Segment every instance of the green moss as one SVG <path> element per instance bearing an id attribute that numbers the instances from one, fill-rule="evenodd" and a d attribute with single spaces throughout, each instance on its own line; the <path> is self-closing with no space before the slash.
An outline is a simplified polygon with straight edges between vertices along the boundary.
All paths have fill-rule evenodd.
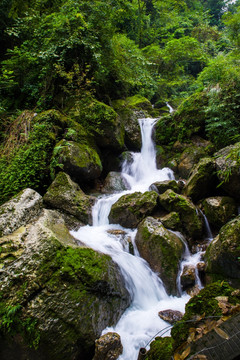
<path id="1" fill-rule="evenodd" d="M 195 323 L 193 320 L 195 316 L 199 315 L 204 317 L 213 316 L 221 316 L 222 312 L 218 305 L 218 300 L 217 302 L 216 297 L 221 296 L 227 296 L 229 303 L 234 304 L 239 303 L 239 298 L 231 295 L 234 290 L 227 282 L 222 281 L 222 282 L 219 281 L 206 286 L 199 294 L 190 299 L 185 308 L 185 312 L 184 316 L 181 321 L 177 322 L 173 327 L 171 333 L 174 340 L 174 348 L 176 348 L 186 341 L 189 334 L 190 327 L 194 327 Z"/>
<path id="2" fill-rule="evenodd" d="M 157 337 L 150 345 L 150 349 L 147 354 L 146 360 L 170 360 L 173 353 L 173 340 L 171 337 L 167 337 L 161 338 L 162 337 Z"/>

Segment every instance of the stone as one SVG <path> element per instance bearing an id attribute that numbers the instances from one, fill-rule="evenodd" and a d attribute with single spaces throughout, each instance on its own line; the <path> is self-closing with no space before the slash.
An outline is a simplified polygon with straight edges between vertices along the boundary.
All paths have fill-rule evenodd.
<path id="1" fill-rule="evenodd" d="M 205 156 L 205 152 L 204 148 L 192 145 L 192 146 L 186 148 L 181 155 L 178 166 L 178 172 L 181 178 L 187 179 L 189 176 L 195 165 L 198 163 L 201 158 Z"/>
<path id="2" fill-rule="evenodd" d="M 177 194 L 173 190 L 168 190 L 159 196 L 160 203 L 167 211 L 172 212 L 176 212 L 179 214 L 182 225 L 185 231 L 191 238 L 196 239 L 201 237 L 203 228 L 202 220 L 194 204 L 185 196 Z"/>
<path id="3" fill-rule="evenodd" d="M 165 228 L 177 231 L 178 229 L 178 231 L 182 229 L 182 226 L 179 214 L 176 212 L 172 212 L 162 217 L 160 217 L 160 221 L 161 221 Z"/>
<path id="4" fill-rule="evenodd" d="M 120 355 L 122 354 L 123 348 L 119 334 L 111 332 L 108 333 L 103 335 L 98 339 L 95 342 L 95 354 L 93 360 L 117 360 Z"/>
<path id="5" fill-rule="evenodd" d="M 75 217 L 85 224 L 92 224 L 92 207 L 95 201 L 95 198 L 91 196 L 87 196 L 81 189 L 78 184 L 72 181 L 69 175 L 63 172 L 59 172 L 56 177 L 52 184 L 51 184 L 43 198 L 45 205 L 53 209 L 57 209 Z"/>
<path id="6" fill-rule="evenodd" d="M 42 202 L 42 196 L 34 190 L 30 189 L 25 189 L 18 194 L 7 202 L 0 206 L 0 236 L 7 235 L 11 233 L 16 230 L 22 226 L 25 226 L 28 222 L 33 221 L 38 217 L 43 207 Z"/>
<path id="7" fill-rule="evenodd" d="M 199 162 L 195 167 L 192 172 L 190 177 L 187 181 L 185 185 L 183 190 L 183 194 L 192 198 L 193 201 L 197 201 L 206 197 L 212 193 L 216 186 L 215 171 L 215 164 L 213 158 L 202 158 Z"/>
<path id="8" fill-rule="evenodd" d="M 0 301 L 1 313 L 3 319 L 11 309 L 13 314 L 8 328 L 0 327 L 0 353 L 1 359 L 15 358 L 18 348 L 18 357 L 31 360 L 49 360 L 84 359 L 89 360 L 93 358 L 95 341 L 106 326 L 114 326 L 130 303 L 130 296 L 125 288 L 124 281 L 119 268 L 109 256 L 98 253 L 86 247 L 79 247 L 75 239 L 70 235 L 62 217 L 59 212 L 52 210 L 43 210 L 42 214 L 36 222 L 25 226 L 18 235 L 7 235 L 0 240 L 6 244 L 10 242 L 21 250 L 15 254 L 12 263 L 1 258 L 0 285 L 1 297 Z M 12 254 L 10 248 L 8 256 Z"/>
<path id="9" fill-rule="evenodd" d="M 193 287 L 195 284 L 196 278 L 195 271 L 195 267 L 192 265 L 185 265 L 183 269 L 183 271 L 181 275 L 181 281 L 182 289 L 185 290 L 190 287 Z"/>
<path id="10" fill-rule="evenodd" d="M 158 314 L 160 318 L 164 320 L 165 321 L 169 322 L 170 324 L 174 324 L 176 322 L 181 320 L 183 316 L 183 313 L 177 310 L 168 309 L 166 310 L 160 311 Z"/>
<path id="11" fill-rule="evenodd" d="M 238 211 L 237 205 L 233 198 L 225 196 L 214 196 L 216 197 L 211 197 L 204 199 L 202 203 L 202 207 L 204 214 L 205 214 L 210 225 L 216 229 L 220 229 L 220 228 L 237 215 Z"/>
<path id="12" fill-rule="evenodd" d="M 157 272 L 163 282 L 166 289 L 169 294 L 175 295 L 177 294 L 176 281 L 179 268 L 179 264 L 184 248 L 183 243 L 177 235 L 164 228 L 160 221 L 152 217 L 148 217 L 139 224 L 135 240 L 139 253 L 149 264 L 153 271 Z"/>
<path id="13" fill-rule="evenodd" d="M 240 254 L 240 216 L 239 216 L 229 222 L 221 228 L 219 234 L 210 244 L 207 249 L 205 256 L 206 264 L 207 264 L 206 273 L 219 274 L 225 278 L 240 279 L 240 260 L 239 262 Z"/>
<path id="14" fill-rule="evenodd" d="M 98 154 L 94 149 L 83 143 L 81 144 L 76 142 L 70 141 L 61 140 L 56 146 L 60 149 L 56 156 L 56 160 L 61 166 L 63 171 L 70 175 L 73 180 L 80 184 L 90 180 L 97 179 L 100 175 L 102 171 L 102 166 L 101 161 Z"/>
<path id="15" fill-rule="evenodd" d="M 239 168 L 240 170 L 239 160 L 240 142 L 233 145 L 228 146 L 222 149 L 214 154 L 216 167 L 217 176 L 223 190 L 225 190 L 227 194 L 235 199 L 240 200 L 240 173 Z"/>
<path id="16" fill-rule="evenodd" d="M 178 182 L 175 180 L 166 180 L 164 181 L 159 181 L 154 183 L 150 186 L 150 190 L 157 188 L 158 193 L 161 194 L 165 192 L 166 190 L 170 189 L 178 193 L 180 192 L 180 187 L 179 189 Z M 155 188 L 152 188 L 153 187 Z"/>
<path id="17" fill-rule="evenodd" d="M 120 192 L 129 189 L 127 182 L 121 173 L 112 171 L 111 173 L 110 171 L 105 179 L 102 190 L 103 193 L 107 193 Z"/>
<path id="18" fill-rule="evenodd" d="M 152 214 L 157 205 L 158 194 L 153 191 L 148 191 L 144 193 L 136 192 L 131 194 L 123 195 L 118 201 L 114 203 L 111 209 L 109 216 L 109 222 L 115 224 L 119 224 L 124 227 L 131 228 L 136 228 L 139 223 L 147 216 Z"/>

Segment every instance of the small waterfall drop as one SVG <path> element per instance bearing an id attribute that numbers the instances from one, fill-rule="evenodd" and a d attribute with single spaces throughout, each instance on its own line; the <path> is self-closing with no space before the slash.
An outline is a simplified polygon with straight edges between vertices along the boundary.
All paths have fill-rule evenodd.
<path id="1" fill-rule="evenodd" d="M 110 255 L 115 262 L 119 265 L 125 280 L 126 286 L 132 298 L 132 304 L 125 312 L 115 327 L 105 329 L 103 333 L 110 331 L 114 331 L 120 334 L 124 350 L 118 360 L 136 360 L 140 347 L 144 347 L 155 334 L 169 325 L 158 316 L 159 311 L 171 308 L 175 310 L 184 311 L 185 304 L 190 297 L 184 293 L 180 298 L 167 295 L 161 280 L 150 268 L 146 261 L 139 256 L 134 240 L 136 234 L 136 230 L 125 229 L 118 225 L 109 224 L 108 216 L 112 206 L 122 195 L 136 191 L 145 192 L 153 182 L 174 179 L 173 171 L 167 168 L 159 170 L 156 166 L 156 155 L 154 145 L 152 138 L 152 131 L 156 120 L 147 118 L 139 120 L 142 136 L 142 146 L 141 153 L 132 153 L 133 160 L 131 163 L 125 162 L 123 165 L 122 174 L 130 185 L 130 190 L 100 198 L 93 207 L 93 226 L 88 225 L 80 228 L 77 232 L 72 231 L 72 235 L 86 245 L 97 251 Z M 125 233 L 125 237 L 131 237 L 135 252 L 135 256 L 129 253 L 124 238 L 120 238 L 114 235 L 112 231 L 115 229 L 121 230 Z"/>

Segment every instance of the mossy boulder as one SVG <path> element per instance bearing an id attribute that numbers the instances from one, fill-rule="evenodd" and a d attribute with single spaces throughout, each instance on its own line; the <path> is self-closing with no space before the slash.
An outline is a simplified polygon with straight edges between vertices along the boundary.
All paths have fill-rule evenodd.
<path id="1" fill-rule="evenodd" d="M 148 217 L 139 224 L 135 240 L 140 254 L 149 264 L 154 271 L 158 273 L 165 286 L 168 293 L 171 294 L 176 295 L 177 291 L 176 282 L 177 276 L 179 269 L 179 263 L 184 249 L 184 245 L 178 236 L 165 228 L 159 220 L 151 217 Z"/>
<path id="2" fill-rule="evenodd" d="M 150 187 L 151 190 L 155 190 L 160 194 L 164 193 L 166 190 L 170 189 L 178 193 L 180 192 L 180 186 L 179 186 L 177 181 L 175 180 L 167 180 L 163 181 L 158 181 L 152 184 Z"/>
<path id="3" fill-rule="evenodd" d="M 237 216 L 238 210 L 237 205 L 234 199 L 230 197 L 226 196 L 217 196 L 213 197 L 210 197 L 203 200 L 202 205 L 203 210 L 211 226 L 216 229 L 219 229 L 228 222 L 228 221 Z"/>
<path id="4" fill-rule="evenodd" d="M 1 150 L 0 165 L 0 191 L 1 195 L 0 204 L 5 202 L 22 190 L 26 188 L 32 188 L 42 194 L 50 184 L 51 180 L 50 173 L 52 152 L 55 145 L 61 138 L 67 126 L 68 118 L 64 116 L 57 110 L 48 110 L 36 115 L 33 112 L 30 117 L 29 112 L 23 112 L 18 118 L 14 120 L 11 131 L 8 135 L 8 139 Z"/>
<path id="5" fill-rule="evenodd" d="M 201 237 L 203 228 L 202 220 L 197 211 L 197 209 L 193 203 L 185 196 L 177 194 L 172 190 L 168 190 L 159 196 L 160 203 L 167 211 L 172 212 L 176 212 L 179 214 L 183 227 L 185 231 L 191 238 L 196 239 Z"/>
<path id="6" fill-rule="evenodd" d="M 90 180 L 97 179 L 100 175 L 102 171 L 102 166 L 100 158 L 96 150 L 88 145 L 83 143 L 79 143 L 72 141 L 67 141 L 63 139 L 56 146 L 55 155 L 52 160 L 52 163 L 56 164 L 56 167 L 60 167 L 63 171 L 70 175 L 73 180 L 80 184 L 86 182 Z"/>
<path id="7" fill-rule="evenodd" d="M 18 358 L 26 358 L 30 360 L 51 360 L 80 359 L 92 360 L 94 353 L 94 343 L 106 326 L 115 324 L 129 304 L 130 297 L 124 286 L 124 282 L 119 269 L 113 262 L 110 257 L 96 252 L 88 248 L 77 246 L 74 238 L 70 235 L 60 214 L 52 210 L 44 210 L 43 215 L 32 225 L 27 225 L 19 236 L 15 238 L 21 250 L 11 262 L 2 259 L 2 267 L 0 275 L 0 312 L 2 321 L 0 325 L 0 357 L 4 360 L 16 357 L 16 349 Z M 0 239 L 6 243 L 13 240 L 12 234 Z"/>
<path id="8" fill-rule="evenodd" d="M 212 193 L 216 186 L 215 169 L 215 164 L 213 158 L 202 158 L 193 170 L 191 176 L 187 181 L 183 190 L 183 193 L 193 199 L 193 201 L 197 201 L 204 198 Z"/>
<path id="9" fill-rule="evenodd" d="M 229 222 L 221 228 L 218 236 L 212 241 L 207 249 L 205 257 L 207 265 L 206 269 L 207 273 L 219 274 L 224 277 L 231 278 L 240 279 L 240 216 L 239 216 Z"/>
<path id="10" fill-rule="evenodd" d="M 213 316 L 220 317 L 223 315 L 224 307 L 221 307 L 221 304 L 218 300 L 219 297 L 227 297 L 229 305 L 235 305 L 240 302 L 240 298 L 239 295 L 235 295 L 234 289 L 227 282 L 219 281 L 208 285 L 203 289 L 196 295 L 189 300 L 185 307 L 185 313 L 181 321 L 174 324 L 171 331 L 171 335 L 174 340 L 174 344 L 173 345 L 174 349 L 182 345 L 188 338 L 191 332 L 194 327 L 199 327 L 204 321 L 206 317 Z M 217 326 L 217 317 L 215 326 Z"/>
<path id="11" fill-rule="evenodd" d="M 157 206 L 158 193 L 152 191 L 148 191 L 144 193 L 136 192 L 131 194 L 123 195 L 112 207 L 109 216 L 109 222 L 115 224 L 119 224 L 124 227 L 131 228 L 135 228 L 140 222 L 142 220 L 149 215 L 151 215 L 154 210 Z"/>
<path id="12" fill-rule="evenodd" d="M 150 343 L 150 349 L 147 353 L 146 360 L 170 360 L 172 359 L 173 351 L 173 339 L 170 337 L 156 337 L 154 341 Z"/>
<path id="13" fill-rule="evenodd" d="M 192 146 L 186 148 L 181 155 L 179 160 L 178 169 L 179 176 L 185 179 L 187 179 L 189 176 L 194 167 L 199 161 L 201 158 L 205 156 L 205 152 L 204 148 L 192 145 Z"/>
<path id="14" fill-rule="evenodd" d="M 31 189 L 25 189 L 18 194 L 7 202 L 0 206 L 0 236 L 7 235 L 11 233 L 21 227 L 26 225 L 30 221 L 32 221 L 38 217 L 40 213 L 43 206 L 42 196 L 35 191 Z"/>
<path id="15" fill-rule="evenodd" d="M 240 142 L 235 144 L 224 148 L 214 154 L 216 166 L 217 176 L 223 190 L 225 190 L 228 195 L 240 201 L 240 174 L 239 170 L 240 166 L 239 158 L 240 146 Z"/>
<path id="16" fill-rule="evenodd" d="M 160 217 L 160 219 L 165 228 L 177 231 L 181 230 L 182 228 L 181 220 L 179 214 L 176 212 L 170 212 L 170 213 L 162 217 Z"/>
<path id="17" fill-rule="evenodd" d="M 69 175 L 63 172 L 59 172 L 56 177 L 52 184 L 51 184 L 43 198 L 45 205 L 51 208 L 60 210 L 61 211 L 74 216 L 75 217 L 85 224 L 92 224 L 92 207 L 95 201 L 95 197 L 88 196 L 82 191 L 78 184 L 72 181 Z"/>
<path id="18" fill-rule="evenodd" d="M 124 128 L 117 113 L 115 112 L 113 108 L 91 97 L 87 97 L 87 96 L 75 102 L 74 106 L 69 112 L 71 117 L 76 121 L 83 125 L 89 133 L 93 135 L 96 143 L 100 148 L 110 148 L 120 152 L 124 147 Z"/>

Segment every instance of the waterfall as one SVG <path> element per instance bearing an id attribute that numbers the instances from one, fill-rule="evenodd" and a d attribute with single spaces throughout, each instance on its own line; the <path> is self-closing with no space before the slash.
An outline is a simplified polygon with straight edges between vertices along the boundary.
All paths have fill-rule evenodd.
<path id="1" fill-rule="evenodd" d="M 114 331 L 120 334 L 124 350 L 118 360 L 136 360 L 138 356 L 139 348 L 144 347 L 155 334 L 169 325 L 158 316 L 159 311 L 171 308 L 175 310 L 184 311 L 185 304 L 190 297 L 184 293 L 180 298 L 167 295 L 161 280 L 150 268 L 146 261 L 142 259 L 139 255 L 134 241 L 137 230 L 124 229 L 119 225 L 109 224 L 108 216 L 112 206 L 122 195 L 138 191 L 145 192 L 153 182 L 168 180 L 174 178 L 173 172 L 167 168 L 159 170 L 156 166 L 156 154 L 154 144 L 152 138 L 152 131 L 156 120 L 151 118 L 139 119 L 142 137 L 142 146 L 141 153 L 132 153 L 132 163 L 124 162 L 122 170 L 122 174 L 130 185 L 130 190 L 108 196 L 104 196 L 97 201 L 93 208 L 93 226 L 88 225 L 80 228 L 77 232 L 71 231 L 72 235 L 83 243 L 97 251 L 110 255 L 114 261 L 118 264 L 124 277 L 126 286 L 131 295 L 132 301 L 131 305 L 125 312 L 115 327 L 105 329 L 103 333 L 110 331 Z M 126 244 L 126 240 L 129 236 L 132 240 L 135 251 L 135 256 L 129 253 Z M 125 234 L 122 238 L 112 234 L 114 229 L 122 230 Z"/>

